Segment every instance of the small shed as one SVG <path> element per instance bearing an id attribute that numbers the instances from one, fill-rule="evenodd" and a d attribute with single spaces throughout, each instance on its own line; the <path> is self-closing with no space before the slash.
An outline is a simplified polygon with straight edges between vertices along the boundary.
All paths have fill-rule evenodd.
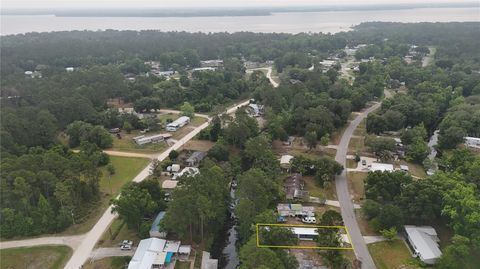
<path id="1" fill-rule="evenodd" d="M 393 172 L 394 170 L 394 168 L 392 164 L 382 163 L 372 163 L 371 165 L 371 169 L 369 170 L 374 171 L 389 172 Z"/>
<path id="2" fill-rule="evenodd" d="M 161 211 L 156 217 L 153 223 L 149 232 L 150 237 L 162 238 L 166 238 L 167 234 L 167 232 L 163 230 L 163 229 L 160 224 L 161 221 L 164 217 L 166 213 L 165 211 Z"/>
<path id="3" fill-rule="evenodd" d="M 282 155 L 280 159 L 280 165 L 282 169 L 284 169 L 289 170 L 291 166 L 291 161 L 294 157 L 295 156 L 287 155 Z"/>

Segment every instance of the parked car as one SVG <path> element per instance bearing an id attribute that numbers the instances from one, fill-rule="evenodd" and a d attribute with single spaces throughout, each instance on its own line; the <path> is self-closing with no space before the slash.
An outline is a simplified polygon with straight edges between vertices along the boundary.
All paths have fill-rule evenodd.
<path id="1" fill-rule="evenodd" d="M 123 250 L 131 250 L 132 248 L 132 246 L 130 245 L 124 245 L 120 246 L 120 249 Z"/>
<path id="2" fill-rule="evenodd" d="M 277 217 L 277 223 L 286 223 L 286 218 L 282 216 L 278 216 L 280 217 Z"/>
<path id="3" fill-rule="evenodd" d="M 133 241 L 129 240 L 123 240 L 121 244 L 124 245 L 128 245 L 133 246 Z"/>
<path id="4" fill-rule="evenodd" d="M 311 224 L 315 224 L 316 222 L 316 218 L 311 216 L 307 217 L 302 218 L 302 222 L 304 223 Z"/>
<path id="5" fill-rule="evenodd" d="M 361 162 L 364 167 L 367 163 L 366 162 L 366 161 L 367 160 L 362 160 Z"/>

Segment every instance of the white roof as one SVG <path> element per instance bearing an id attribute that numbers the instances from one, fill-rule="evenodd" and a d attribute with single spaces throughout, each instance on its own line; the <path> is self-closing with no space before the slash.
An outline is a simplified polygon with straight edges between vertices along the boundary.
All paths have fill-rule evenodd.
<path id="1" fill-rule="evenodd" d="M 189 121 L 190 119 L 190 118 L 186 116 L 182 116 L 178 118 L 174 121 L 168 124 L 167 125 L 167 126 L 171 126 L 176 127 L 177 125 L 181 125 Z"/>
<path id="2" fill-rule="evenodd" d="M 174 180 L 165 180 L 162 184 L 162 188 L 165 189 L 173 189 L 177 187 L 178 181 Z"/>
<path id="3" fill-rule="evenodd" d="M 317 228 L 298 227 L 297 227 L 292 227 L 291 229 L 294 234 L 299 235 L 318 235 Z"/>
<path id="4" fill-rule="evenodd" d="M 163 251 L 166 252 L 170 252 L 177 253 L 179 249 L 181 242 L 179 241 L 166 241 L 166 243 L 165 247 Z"/>
<path id="5" fill-rule="evenodd" d="M 372 163 L 371 166 L 371 171 L 383 171 L 381 172 L 387 171 L 391 172 L 394 171 L 394 168 L 392 164 L 380 163 Z"/>
<path id="6" fill-rule="evenodd" d="M 180 165 L 178 164 L 172 164 L 171 169 L 172 172 L 176 172 L 180 171 Z"/>
<path id="7" fill-rule="evenodd" d="M 280 160 L 280 164 L 289 164 L 290 162 L 294 157 L 290 155 L 282 155 Z"/>
<path id="8" fill-rule="evenodd" d="M 414 226 L 406 225 L 404 227 L 407 234 L 409 240 L 412 245 L 419 254 L 421 259 L 425 261 L 434 260 L 442 255 L 441 251 L 438 246 L 438 239 L 437 234 L 434 228 L 429 226 Z"/>
<path id="9" fill-rule="evenodd" d="M 129 264 L 128 269 L 152 269 L 152 264 L 156 264 L 161 260 L 161 256 L 167 240 L 155 238 L 150 238 L 148 239 L 141 240 L 132 259 Z M 163 264 L 165 260 L 164 256 L 161 264 Z"/>
<path id="10" fill-rule="evenodd" d="M 190 254 L 191 252 L 191 245 L 181 245 L 178 250 L 178 253 L 183 254 Z"/>
<path id="11" fill-rule="evenodd" d="M 408 169 L 410 168 L 406 165 L 400 165 L 400 169 L 406 171 L 410 170 Z"/>
<path id="12" fill-rule="evenodd" d="M 200 174 L 200 170 L 198 168 L 194 167 L 185 167 L 183 170 L 173 176 L 172 179 L 177 179 L 179 177 L 185 176 L 189 177 L 193 177 L 197 175 L 198 174 Z"/>

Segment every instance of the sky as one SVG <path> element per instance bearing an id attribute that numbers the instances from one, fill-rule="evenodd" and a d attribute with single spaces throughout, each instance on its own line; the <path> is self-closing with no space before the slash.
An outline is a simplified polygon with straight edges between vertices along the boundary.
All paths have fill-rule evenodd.
<path id="1" fill-rule="evenodd" d="M 348 5 L 383 4 L 416 3 L 452 3 L 460 0 L 132 0 L 128 1 L 122 0 L 1 0 L 1 9 L 20 8 L 24 9 L 39 8 L 88 8 L 92 7 L 103 8 L 107 7 L 124 8 L 131 8 L 154 7 L 158 8 L 185 7 L 266 7 L 279 6 L 334 5 Z M 480 3 L 480 0 L 463 0 L 460 2 L 476 2 Z"/>

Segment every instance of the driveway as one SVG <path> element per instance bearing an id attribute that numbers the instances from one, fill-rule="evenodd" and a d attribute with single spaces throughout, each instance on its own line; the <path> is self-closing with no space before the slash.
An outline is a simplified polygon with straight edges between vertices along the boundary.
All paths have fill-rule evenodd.
<path id="1" fill-rule="evenodd" d="M 360 231 L 354 212 L 354 206 L 349 193 L 346 175 L 346 169 L 344 169 L 341 175 L 336 176 L 336 186 L 337 196 L 340 204 L 343 221 L 349 232 L 353 245 L 356 256 L 362 263 L 362 268 L 367 269 L 371 269 L 376 268 L 373 260 L 369 252 L 364 239 Z M 348 149 L 348 145 L 355 129 L 366 116 L 371 112 L 379 108 L 381 103 L 377 103 L 372 106 L 362 111 L 349 125 L 344 131 L 336 152 L 335 160 L 346 167 L 346 158 Z"/>
<path id="2" fill-rule="evenodd" d="M 90 259 L 93 261 L 98 260 L 109 257 L 133 256 L 135 252 L 136 248 L 132 248 L 132 250 L 122 250 L 118 247 L 114 247 L 116 248 L 98 248 L 91 252 Z"/>

